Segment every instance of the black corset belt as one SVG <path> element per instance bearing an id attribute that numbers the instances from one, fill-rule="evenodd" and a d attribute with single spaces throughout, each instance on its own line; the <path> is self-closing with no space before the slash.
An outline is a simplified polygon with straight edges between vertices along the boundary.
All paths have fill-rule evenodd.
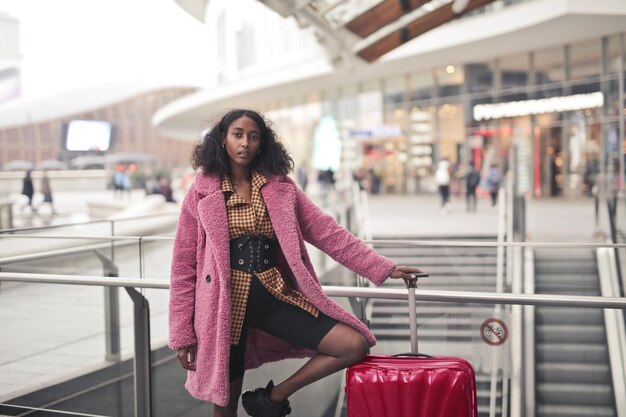
<path id="1" fill-rule="evenodd" d="M 254 235 L 250 235 L 230 240 L 230 268 L 244 272 L 263 272 L 275 266 L 275 252 L 279 241 L 262 236 Z"/>

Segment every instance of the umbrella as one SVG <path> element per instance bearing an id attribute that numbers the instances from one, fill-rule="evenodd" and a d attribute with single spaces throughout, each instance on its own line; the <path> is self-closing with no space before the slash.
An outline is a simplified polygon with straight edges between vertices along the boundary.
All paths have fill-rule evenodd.
<path id="1" fill-rule="evenodd" d="M 15 160 L 5 163 L 4 165 L 4 169 L 7 170 L 31 170 L 34 168 L 34 164 L 32 162 L 24 160 Z"/>
<path id="2" fill-rule="evenodd" d="M 125 153 L 111 154 L 106 156 L 106 163 L 116 164 L 128 162 L 129 163 L 147 162 L 156 158 L 151 155 L 144 153 L 133 153 L 127 152 L 129 153 Z"/>
<path id="3" fill-rule="evenodd" d="M 37 166 L 38 169 L 54 169 L 65 170 L 68 168 L 66 163 L 57 160 L 51 159 L 47 159 L 49 160 L 44 160 L 38 163 Z"/>
<path id="4" fill-rule="evenodd" d="M 82 156 L 74 158 L 70 163 L 72 166 L 83 167 L 93 165 L 104 165 L 106 161 L 104 156 L 92 155 L 94 156 Z"/>

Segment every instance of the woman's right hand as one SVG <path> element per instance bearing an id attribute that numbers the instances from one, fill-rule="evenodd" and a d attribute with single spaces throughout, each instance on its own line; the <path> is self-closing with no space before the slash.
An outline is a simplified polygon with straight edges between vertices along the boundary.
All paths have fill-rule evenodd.
<path id="1" fill-rule="evenodd" d="M 177 357 L 183 368 L 190 371 L 196 371 L 196 361 L 197 345 L 192 345 L 190 346 L 184 347 L 177 349 Z"/>

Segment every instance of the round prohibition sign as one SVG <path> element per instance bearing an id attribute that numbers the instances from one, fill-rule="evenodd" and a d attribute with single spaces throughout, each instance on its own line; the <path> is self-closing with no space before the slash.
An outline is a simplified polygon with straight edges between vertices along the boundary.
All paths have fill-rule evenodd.
<path id="1" fill-rule="evenodd" d="M 483 341 L 489 345 L 494 346 L 498 346 L 504 344 L 508 337 L 508 329 L 505 323 L 501 320 L 494 318 L 489 318 L 482 323 L 480 330 Z"/>

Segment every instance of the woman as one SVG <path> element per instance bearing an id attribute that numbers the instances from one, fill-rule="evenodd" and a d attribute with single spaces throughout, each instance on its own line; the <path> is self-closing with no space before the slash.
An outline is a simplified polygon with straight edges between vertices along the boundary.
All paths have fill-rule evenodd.
<path id="1" fill-rule="evenodd" d="M 186 388 L 195 398 L 214 403 L 213 416 L 236 416 L 245 370 L 285 358 L 312 357 L 309 361 L 293 375 L 275 386 L 271 380 L 266 387 L 245 392 L 242 397 L 244 407 L 251 416 L 284 416 L 290 413 L 288 397 L 302 387 L 361 360 L 375 341 L 373 334 L 354 316 L 337 305 L 322 291 L 304 244 L 305 240 L 319 248 L 344 265 L 379 285 L 387 278 L 410 278 L 417 268 L 396 266 L 394 262 L 377 254 L 314 205 L 287 175 L 293 169 L 293 162 L 271 128 L 261 115 L 251 110 L 233 110 L 225 115 L 203 138 L 194 150 L 193 167 L 202 169 L 187 194 L 183 203 L 175 240 L 171 275 L 169 344 L 188 373 Z"/>
<path id="2" fill-rule="evenodd" d="M 36 209 L 33 204 L 34 188 L 32 179 L 31 170 L 27 170 L 23 179 L 22 194 L 28 198 L 28 205 L 33 213 Z"/>

